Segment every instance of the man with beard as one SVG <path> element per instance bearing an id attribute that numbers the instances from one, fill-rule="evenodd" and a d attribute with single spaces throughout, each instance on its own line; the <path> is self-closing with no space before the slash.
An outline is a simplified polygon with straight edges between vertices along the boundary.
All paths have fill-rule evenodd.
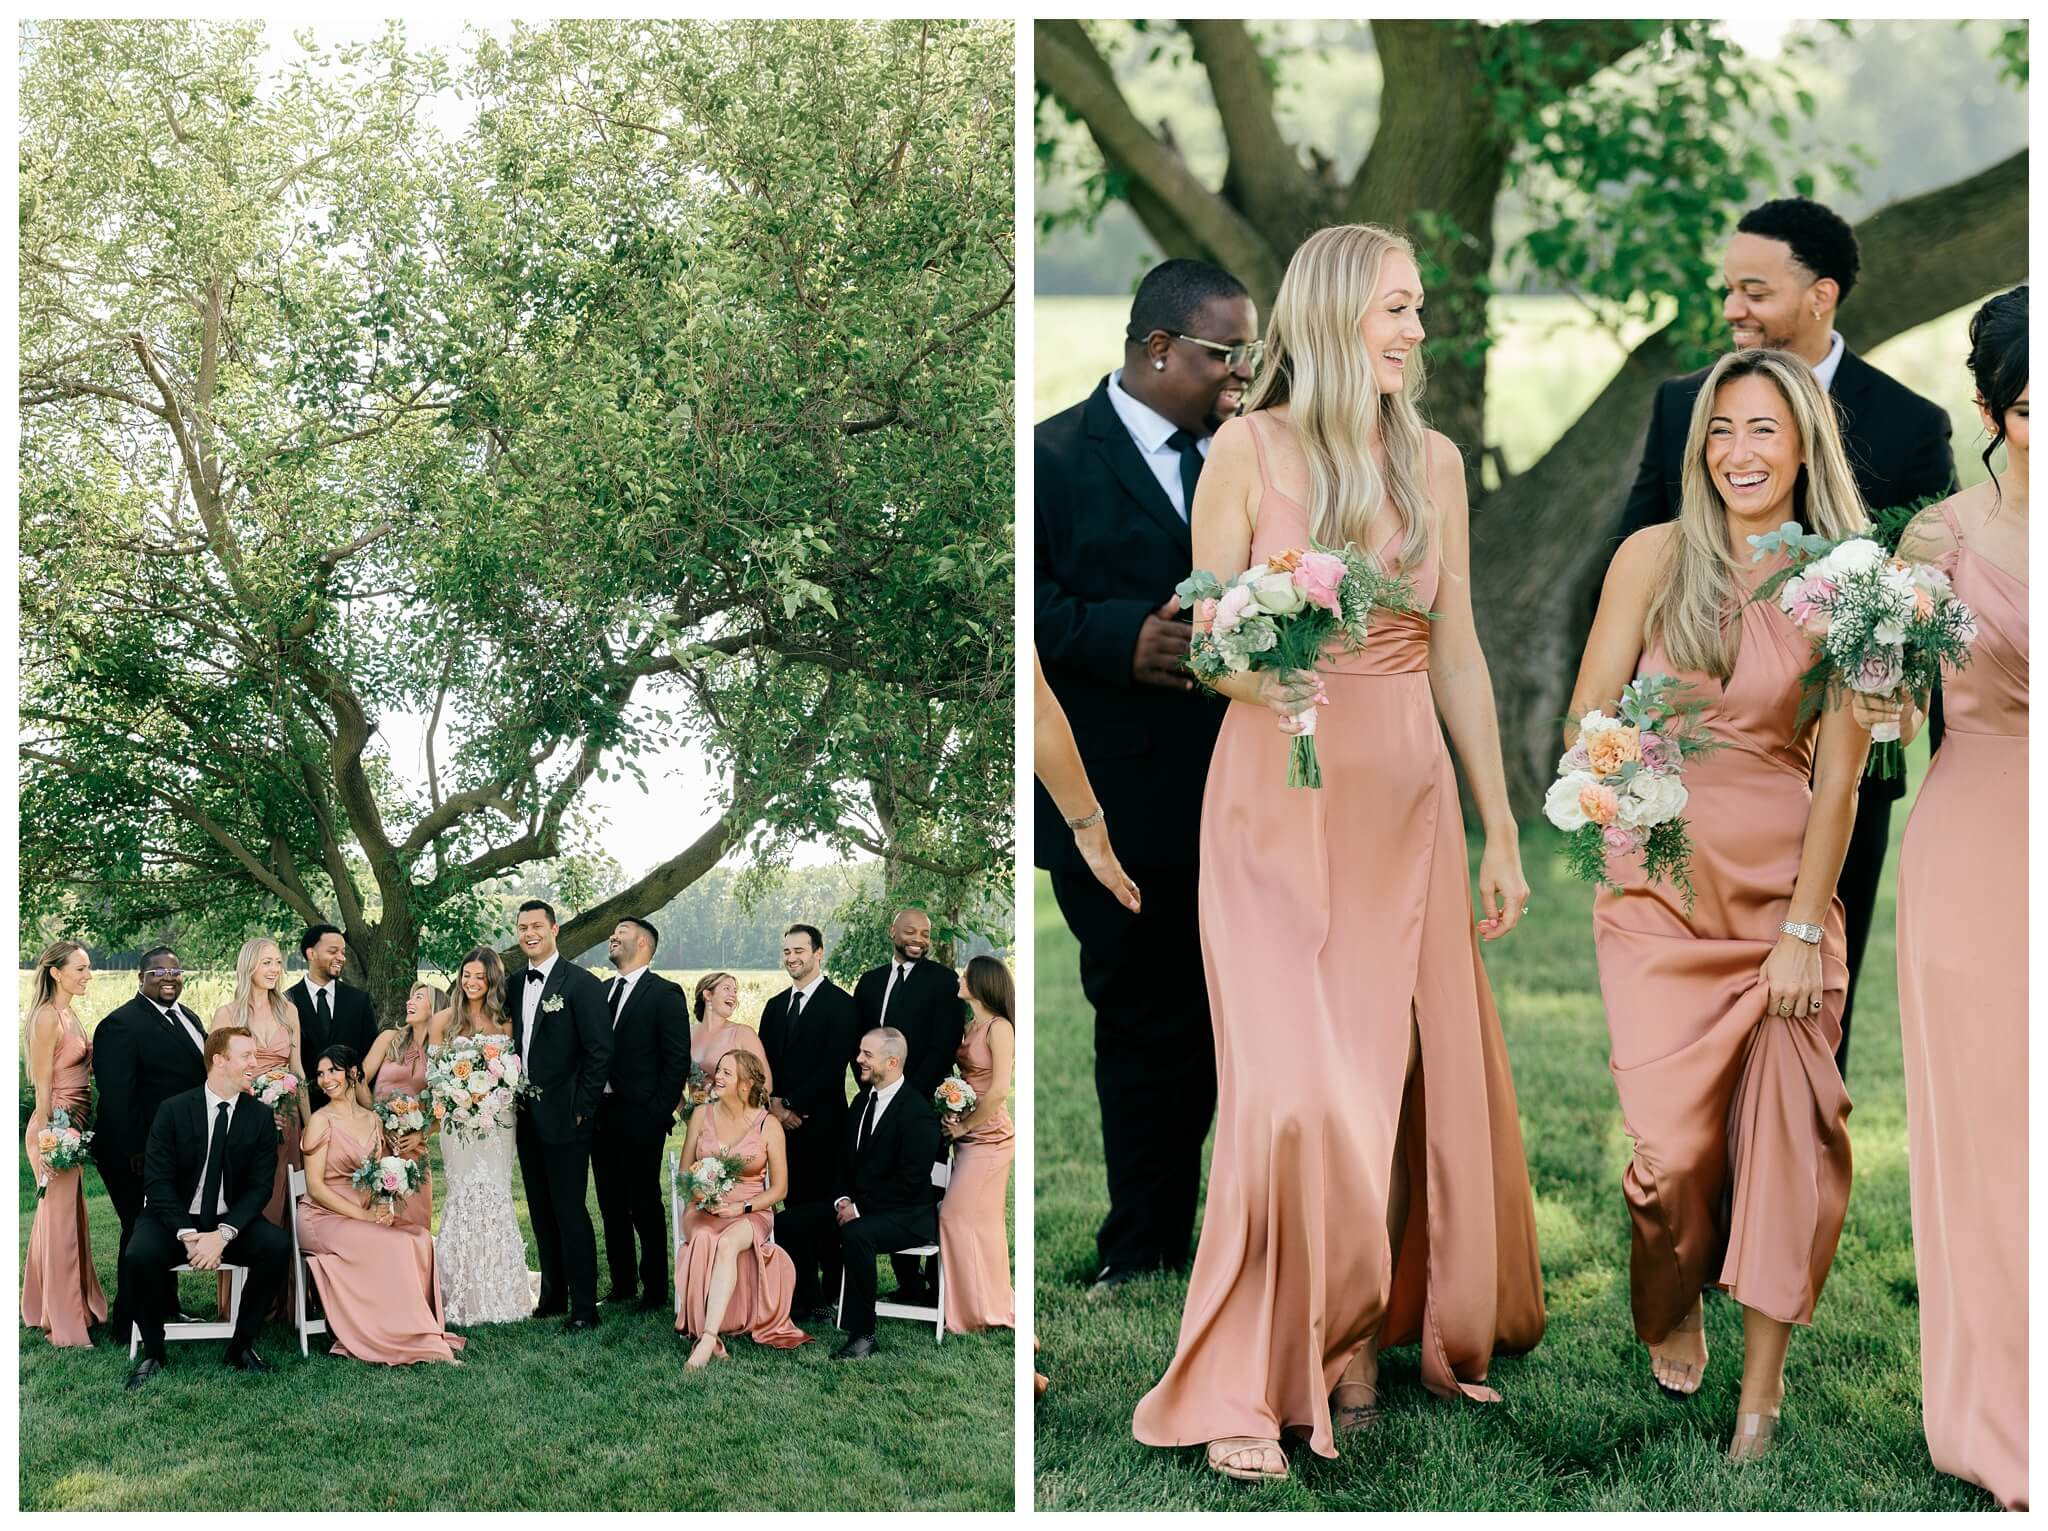
<path id="1" fill-rule="evenodd" d="M 1947 411 L 1876 369 L 1847 347 L 1832 320 L 1858 280 L 1860 256 L 1854 232 L 1835 212 L 1816 202 L 1798 197 L 1766 202 L 1743 215 L 1727 248 L 1722 267 L 1723 311 L 1735 349 L 1768 348 L 1789 352 L 1808 364 L 1834 403 L 1845 449 L 1863 501 L 1873 512 L 1949 495 L 1956 484 Z M 1906 781 L 1866 777 L 1861 784 L 1856 818 L 1836 888 L 1844 906 L 1849 976 L 1836 1061 L 1845 1079 L 1857 974 L 1865 947 L 1888 843 L 1891 805 L 1904 795 Z M 1641 464 L 1623 515 L 1621 537 L 1678 517 L 1685 447 L 1695 402 L 1710 369 L 1704 369 L 1659 385 Z M 1929 744 L 1938 749 L 1941 729 L 1938 691 Z"/>
<path id="2" fill-rule="evenodd" d="M 367 1057 L 379 1031 L 368 991 L 340 981 L 347 954 L 345 934 L 332 924 L 316 924 L 303 929 L 298 945 L 307 975 L 285 995 L 295 1007 L 301 1025 L 301 1056 L 309 1070 L 325 1048 L 337 1043 L 351 1047 L 359 1059 Z M 329 1103 L 318 1089 L 309 1089 L 311 1111 L 319 1111 Z"/>
<path id="3" fill-rule="evenodd" d="M 966 1022 L 967 1006 L 959 997 L 960 978 L 950 967 L 926 959 L 930 946 L 930 918 L 921 909 L 898 910 L 889 930 L 894 960 L 862 975 L 854 991 L 855 1007 L 863 1033 L 887 1026 L 903 1033 L 908 1049 L 904 1072 L 907 1087 L 928 1101 L 955 1064 Z M 928 1265 L 911 1256 L 891 1255 L 898 1301 L 928 1305 L 936 1300 L 935 1278 Z"/>
<path id="4" fill-rule="evenodd" d="M 116 1269 L 120 1270 L 144 1204 L 144 1151 L 157 1111 L 165 1100 L 204 1085 L 208 1071 L 202 1056 L 207 1032 L 195 1012 L 179 1003 L 184 983 L 183 963 L 170 948 L 158 946 L 142 954 L 138 993 L 100 1022 L 93 1035 L 92 1069 L 95 1087 L 93 1156 L 121 1224 Z M 123 1281 L 109 1313 L 109 1331 L 123 1341 L 136 1314 L 135 1296 Z M 193 1321 L 192 1316 L 178 1311 L 176 1321 Z M 175 1276 L 164 1278 L 175 1292 Z M 173 1306 L 168 1296 L 161 1307 Z"/>
<path id="5" fill-rule="evenodd" d="M 1197 689 L 1184 669 L 1191 629 L 1172 592 L 1193 564 L 1189 516 L 1211 435 L 1237 409 L 1260 356 L 1255 307 L 1241 283 L 1213 264 L 1177 258 L 1152 269 L 1137 286 L 1126 332 L 1123 367 L 1102 380 L 1089 399 L 1035 429 L 1035 640 L 1046 679 L 1063 708 L 1098 798 L 1098 811 L 1071 828 L 1106 819 L 1131 878 L 1145 891 L 1141 912 L 1130 911 L 1096 881 L 1074 846 L 1071 830 L 1040 785 L 1036 855 L 1080 950 L 1080 980 L 1095 1013 L 1095 1079 L 1101 1108 L 1110 1208 L 1098 1236 L 1097 1289 L 1106 1293 L 1134 1273 L 1186 1261 L 1196 1212 L 1201 1147 L 1215 1106 L 1214 1055 L 1196 911 L 1199 821 L 1203 784 L 1225 703 Z"/>

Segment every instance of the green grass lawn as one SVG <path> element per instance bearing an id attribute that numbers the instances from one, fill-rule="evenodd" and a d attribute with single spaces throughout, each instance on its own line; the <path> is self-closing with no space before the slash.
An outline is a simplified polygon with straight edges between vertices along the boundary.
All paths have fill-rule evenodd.
<path id="1" fill-rule="evenodd" d="M 684 1346 L 667 1315 L 605 1309 L 595 1334 L 564 1335 L 557 1319 L 469 1328 L 463 1365 L 390 1368 L 328 1355 L 319 1336 L 302 1360 L 290 1325 L 270 1325 L 257 1344 L 276 1372 L 254 1379 L 221 1369 L 222 1341 L 171 1344 L 167 1369 L 138 1396 L 125 1393 L 126 1341 L 85 1351 L 52 1349 L 39 1331 L 20 1331 L 19 1501 L 23 1510 L 318 1509 L 399 1510 L 1008 1510 L 1014 1502 L 1014 1342 L 1007 1331 L 934 1340 L 930 1327 L 884 1319 L 881 1356 L 857 1363 L 832 1362 L 840 1331 L 810 1324 L 820 1342 L 783 1352 L 728 1339 L 732 1360 L 686 1375 Z M 119 1225 L 95 1172 L 86 1171 L 95 1265 L 111 1297 Z M 181 1277 L 187 1309 L 211 1313 L 213 1277 Z M 20 1238 L 25 1254 L 35 1201 L 25 1167 L 20 1182 Z M 512 1190 L 531 1266 L 537 1266 L 518 1172 Z M 599 1233 L 599 1294 L 609 1286 Z"/>
<path id="2" fill-rule="evenodd" d="M 1812 1328 L 1794 1334 L 1779 1448 L 1764 1461 L 1738 1468 L 1722 1460 L 1739 1393 L 1740 1310 L 1722 1297 L 1706 1305 L 1712 1362 L 1699 1395 L 1672 1401 L 1655 1387 L 1629 1317 L 1628 1221 L 1619 1182 L 1629 1151 L 1606 1063 L 1608 1048 L 1591 938 L 1589 889 L 1566 878 L 1548 826 L 1524 829 L 1524 866 L 1535 895 L 1529 918 L 1486 954 L 1513 1065 L 1535 1198 L 1549 1321 L 1545 1340 L 1527 1356 L 1497 1359 L 1489 1376 L 1506 1400 L 1494 1408 L 1452 1406 L 1423 1391 L 1413 1346 L 1386 1355 L 1387 1412 L 1373 1434 L 1345 1445 L 1334 1463 L 1294 1446 L 1287 1484 L 1230 1484 L 1204 1467 L 1201 1451 L 1143 1448 L 1130 1437 L 1131 1409 L 1172 1359 L 1185 1283 L 1181 1274 L 1136 1281 L 1101 1305 L 1082 1296 L 1105 1203 L 1087 1008 L 1076 975 L 1074 946 L 1041 875 L 1036 902 L 1039 1137 L 1036 1162 L 1037 1329 L 1053 1387 L 1037 1407 L 1036 1500 L 1041 1509 L 1663 1510 L 1996 1509 L 1989 1494 L 1933 1470 L 1920 1428 L 1918 1336 L 1896 986 L 1892 869 L 1907 813 L 1894 810 L 1892 855 L 1859 985 L 1850 1064 L 1854 1182 L 1844 1234 Z"/>

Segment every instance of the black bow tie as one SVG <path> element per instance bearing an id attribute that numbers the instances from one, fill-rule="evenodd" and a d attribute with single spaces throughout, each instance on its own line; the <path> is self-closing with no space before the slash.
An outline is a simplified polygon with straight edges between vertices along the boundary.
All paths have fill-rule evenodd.
<path id="1" fill-rule="evenodd" d="M 529 968 L 525 975 L 527 983 L 544 982 L 546 975 L 537 968 Z"/>

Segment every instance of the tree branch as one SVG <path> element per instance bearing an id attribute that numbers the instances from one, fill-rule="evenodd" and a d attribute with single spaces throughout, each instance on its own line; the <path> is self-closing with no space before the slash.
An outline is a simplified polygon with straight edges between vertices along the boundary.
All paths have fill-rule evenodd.
<path id="1" fill-rule="evenodd" d="M 1275 245 L 1291 246 L 1314 225 L 1319 193 L 1297 150 L 1285 140 L 1277 123 L 1274 92 L 1262 59 L 1242 20 L 1187 20 L 1180 23 L 1191 39 L 1196 59 L 1205 70 L 1229 151 L 1223 194 L 1249 216 Z"/>
<path id="2" fill-rule="evenodd" d="M 677 855 L 653 868 L 635 883 L 575 916 L 562 927 L 557 943 L 564 953 L 579 953 L 605 937 L 619 920 L 630 915 L 645 917 L 655 912 L 716 865 L 727 849 L 741 840 L 754 821 L 751 812 L 735 806 Z"/>

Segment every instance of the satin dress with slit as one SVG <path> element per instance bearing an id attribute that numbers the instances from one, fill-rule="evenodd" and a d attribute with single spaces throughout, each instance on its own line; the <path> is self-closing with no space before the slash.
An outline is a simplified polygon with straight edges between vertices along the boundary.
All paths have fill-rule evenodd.
<path id="1" fill-rule="evenodd" d="M 1898 894 L 1899 989 L 1906 1081 L 1912 1221 L 1918 1278 L 1924 1430 L 1935 1467 L 1984 1486 L 2008 1509 L 2028 1508 L 2028 936 L 2027 932 L 2028 584 L 1968 547 L 1947 508 L 1942 510 L 1959 549 L 1940 561 L 1979 623 L 1970 664 L 1942 678 L 1945 735 L 1921 788 L 1903 839 Z"/>
<path id="2" fill-rule="evenodd" d="M 1789 1018 L 1769 1014 L 1761 970 L 1787 920 L 1812 804 L 1810 776 L 1820 719 L 1800 723 L 1801 676 L 1812 661 L 1812 641 L 1770 600 L 1742 604 L 1738 655 L 1725 685 L 1706 675 L 1676 670 L 1655 642 L 1641 655 L 1636 674 L 1674 674 L 1706 702 L 1699 721 L 1724 747 L 1686 762 L 1683 771 L 1695 903 L 1689 913 L 1678 890 L 1645 881 L 1639 857 L 1609 856 L 1607 871 L 1622 891 L 1596 893 L 1593 916 L 1595 946 L 1624 1128 L 1635 1144 L 1622 1184 L 1631 1220 L 1631 1302 L 1636 1334 L 1650 1345 L 1666 1339 L 1710 1285 L 1773 1320 L 1808 1325 L 1836 1251 L 1850 1188 L 1849 1098 L 1834 1060 L 1847 982 L 1843 906 L 1833 898 L 1821 925 L 1822 1010 Z M 1752 588 L 1780 565 L 1772 560 L 1744 576 Z"/>
<path id="3" fill-rule="evenodd" d="M 965 1137 L 954 1140 L 949 1182 L 939 1208 L 939 1242 L 946 1285 L 944 1319 L 948 1333 L 967 1333 L 988 1328 L 1014 1328 L 1014 1301 L 1005 1218 L 1006 1196 L 1016 1148 L 1014 1127 L 1005 1103 Z M 988 1033 L 996 1020 L 968 1030 L 955 1053 L 960 1073 L 980 1099 L 993 1085 L 994 1060 Z"/>
<path id="4" fill-rule="evenodd" d="M 1362 653 L 1327 652 L 1318 667 L 1329 691 L 1316 736 L 1324 785 L 1318 790 L 1286 787 L 1290 741 L 1269 709 L 1234 701 L 1227 710 L 1206 781 L 1200 837 L 1200 924 L 1219 1079 L 1217 1122 L 1202 1227 L 1173 1362 L 1134 1414 L 1135 1438 L 1159 1447 L 1302 1433 L 1319 1456 L 1337 1455 L 1328 1396 L 1345 1368 L 1375 1334 L 1382 1349 L 1420 1343 L 1422 1382 L 1439 1396 L 1485 1400 L 1490 1357 L 1533 1348 L 1545 1327 L 1533 1205 L 1503 1036 L 1478 948 L 1458 792 L 1428 678 L 1430 626 L 1423 616 L 1379 613 Z M 1259 415 L 1250 418 L 1263 487 L 1250 554 L 1253 562 L 1310 544 L 1306 509 L 1272 484 Z M 1404 1152 L 1410 1190 L 1402 1247 L 1390 1249 L 1388 1210 L 1396 1150 Z M 1434 550 L 1411 575 L 1419 609 L 1433 601 L 1440 572 Z M 1419 1058 L 1404 1090 L 1412 1030 Z"/>
<path id="5" fill-rule="evenodd" d="M 84 1165 L 52 1173 L 36 1206 L 25 1260 L 21 1305 L 23 1324 L 45 1330 L 51 1346 L 90 1348 L 89 1324 L 107 1321 L 108 1306 L 93 1262 L 83 1184 Z M 66 1110 L 74 1127 L 86 1132 L 92 1128 L 87 1112 L 91 1089 L 91 1043 L 72 1022 L 60 1034 L 55 1053 L 50 1108 Z"/>
<path id="6" fill-rule="evenodd" d="M 791 1321 L 797 1274 L 790 1255 L 774 1242 L 774 1209 L 757 1203 L 767 1184 L 768 1156 L 763 1132 L 766 1110 L 756 1114 L 740 1137 L 728 1146 L 706 1132 L 700 1152 L 712 1155 L 736 1154 L 742 1161 L 738 1180 L 723 1200 L 737 1207 L 755 1200 L 757 1209 L 731 1220 L 694 1206 L 685 1211 L 682 1228 L 684 1242 L 676 1250 L 677 1289 L 681 1296 L 676 1332 L 694 1337 L 703 1333 L 707 1317 L 709 1291 L 720 1237 L 737 1222 L 749 1231 L 749 1243 L 736 1261 L 736 1280 L 722 1316 L 720 1335 L 746 1333 L 758 1344 L 787 1350 L 808 1343 L 811 1337 Z M 716 1342 L 716 1355 L 727 1355 L 722 1338 Z"/>

